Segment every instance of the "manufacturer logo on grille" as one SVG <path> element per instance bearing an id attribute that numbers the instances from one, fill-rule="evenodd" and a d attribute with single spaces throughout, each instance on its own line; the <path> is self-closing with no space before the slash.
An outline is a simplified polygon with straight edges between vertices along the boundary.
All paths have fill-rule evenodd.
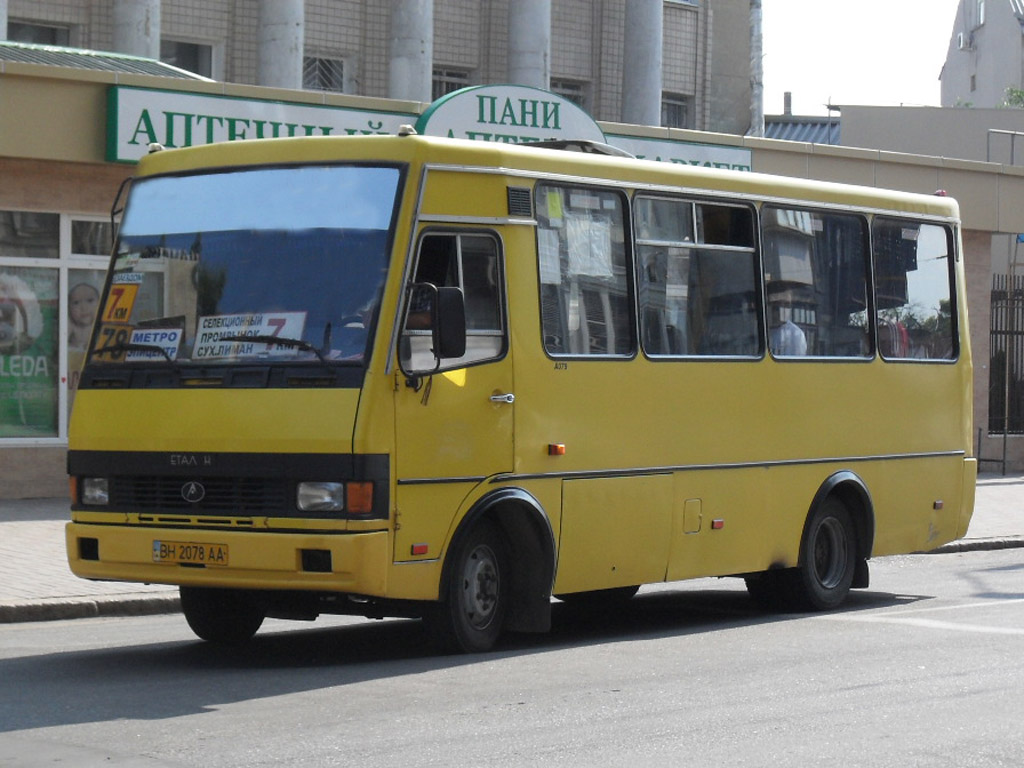
<path id="1" fill-rule="evenodd" d="M 181 494 L 184 500 L 191 503 L 198 503 L 204 499 L 206 491 L 204 487 L 201 483 L 195 481 L 191 481 L 182 485 Z"/>

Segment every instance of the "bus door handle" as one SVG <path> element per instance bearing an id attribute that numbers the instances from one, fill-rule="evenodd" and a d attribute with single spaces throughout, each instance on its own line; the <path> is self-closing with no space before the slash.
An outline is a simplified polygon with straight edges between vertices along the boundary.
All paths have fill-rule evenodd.
<path id="1" fill-rule="evenodd" d="M 495 394 L 490 396 L 490 401 L 496 403 L 506 403 L 510 404 L 514 403 L 515 399 L 515 395 L 511 393 L 507 393 L 505 394 Z"/>

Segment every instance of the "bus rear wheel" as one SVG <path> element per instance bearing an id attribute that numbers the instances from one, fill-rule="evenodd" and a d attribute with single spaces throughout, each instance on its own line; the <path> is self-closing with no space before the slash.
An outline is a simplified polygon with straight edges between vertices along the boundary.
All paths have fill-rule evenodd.
<path id="1" fill-rule="evenodd" d="M 786 574 L 788 581 L 789 602 L 797 609 L 820 611 L 836 608 L 845 600 L 852 586 L 857 562 L 856 536 L 850 512 L 845 503 L 834 496 L 825 500 L 814 512 L 809 520 L 801 547 L 800 566 Z"/>
<path id="2" fill-rule="evenodd" d="M 202 639 L 216 644 L 237 645 L 246 642 L 258 631 L 265 617 L 264 611 L 243 593 L 235 590 L 205 588 L 181 586 L 179 590 L 182 610 L 188 624 L 195 634 Z"/>
<path id="3" fill-rule="evenodd" d="M 492 523 L 484 522 L 473 527 L 457 546 L 452 556 L 451 570 L 441 604 L 425 617 L 429 630 L 444 650 L 469 653 L 489 651 L 495 645 L 503 629 L 508 599 L 508 560 L 503 542 L 496 527 Z"/>

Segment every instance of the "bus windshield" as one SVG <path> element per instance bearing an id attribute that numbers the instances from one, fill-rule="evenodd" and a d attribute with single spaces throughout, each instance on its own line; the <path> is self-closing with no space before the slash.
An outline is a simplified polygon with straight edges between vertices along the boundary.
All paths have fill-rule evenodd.
<path id="1" fill-rule="evenodd" d="M 401 173 L 396 167 L 339 165 L 248 169 L 143 179 L 134 183 L 120 230 L 111 274 L 89 360 L 97 364 L 127 363 L 220 365 L 300 362 L 363 365 L 384 281 Z"/>

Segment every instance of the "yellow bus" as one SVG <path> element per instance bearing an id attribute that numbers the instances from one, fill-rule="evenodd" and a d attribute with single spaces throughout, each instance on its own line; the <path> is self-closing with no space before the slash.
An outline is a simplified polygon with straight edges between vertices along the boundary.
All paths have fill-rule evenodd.
<path id="1" fill-rule="evenodd" d="M 107 283 L 72 415 L 68 462 L 73 498 L 66 538 L 71 569 L 84 578 L 179 585 L 184 616 L 197 635 L 213 642 L 243 642 L 269 617 L 312 619 L 323 613 L 420 617 L 448 649 L 489 650 L 504 631 L 546 631 L 554 598 L 613 603 L 632 597 L 640 585 L 710 576 L 741 576 L 754 598 L 791 610 L 830 610 L 867 583 L 869 558 L 931 549 L 964 535 L 972 512 L 976 472 L 971 443 L 971 368 L 957 203 L 953 199 L 637 160 L 602 151 L 601 145 L 515 146 L 422 137 L 404 129 L 398 136 L 280 139 L 155 151 L 142 160 L 125 199 Z"/>

